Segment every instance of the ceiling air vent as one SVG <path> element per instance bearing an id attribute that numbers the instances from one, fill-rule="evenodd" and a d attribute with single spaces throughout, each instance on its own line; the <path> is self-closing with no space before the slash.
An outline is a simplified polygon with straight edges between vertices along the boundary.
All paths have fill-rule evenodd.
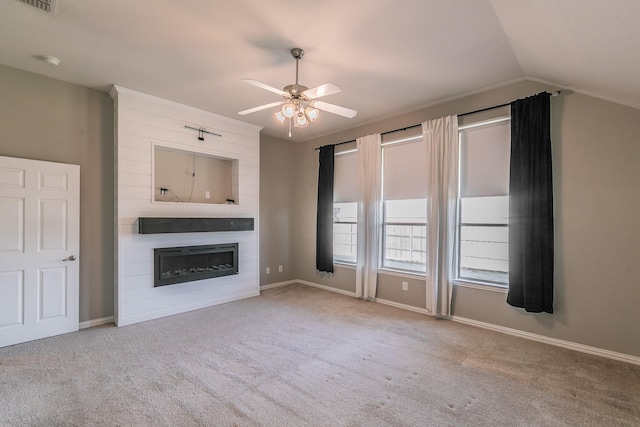
<path id="1" fill-rule="evenodd" d="M 18 0 L 24 3 L 39 9 L 45 12 L 54 12 L 54 8 L 55 0 Z"/>

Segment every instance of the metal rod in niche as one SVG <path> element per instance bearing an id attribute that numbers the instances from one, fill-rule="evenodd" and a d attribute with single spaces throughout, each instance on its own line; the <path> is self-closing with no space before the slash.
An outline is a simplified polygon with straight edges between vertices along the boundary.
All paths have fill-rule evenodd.
<path id="1" fill-rule="evenodd" d="M 198 140 L 203 141 L 204 141 L 204 133 L 210 134 L 219 137 L 221 137 L 221 135 L 213 132 L 208 131 L 204 128 L 196 128 L 189 126 L 185 125 L 184 127 L 190 129 L 198 131 Z"/>

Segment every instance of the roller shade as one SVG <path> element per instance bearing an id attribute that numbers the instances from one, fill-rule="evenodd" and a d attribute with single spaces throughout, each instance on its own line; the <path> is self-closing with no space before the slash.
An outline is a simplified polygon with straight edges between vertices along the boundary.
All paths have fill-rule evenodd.
<path id="1" fill-rule="evenodd" d="M 383 200 L 425 199 L 427 195 L 426 145 L 423 139 L 421 138 L 410 142 L 393 144 L 383 146 Z"/>
<path id="2" fill-rule="evenodd" d="M 508 195 L 509 189 L 510 132 L 510 120 L 499 123 L 469 128 L 460 132 L 461 143 L 460 150 L 461 161 L 460 166 L 460 176 L 461 182 L 460 187 L 461 197 L 471 197 L 504 196 Z"/>
<path id="3" fill-rule="evenodd" d="M 358 200 L 357 196 L 358 192 L 358 173 L 357 152 L 355 152 L 346 154 L 336 155 L 334 163 L 334 203 L 356 202 Z"/>

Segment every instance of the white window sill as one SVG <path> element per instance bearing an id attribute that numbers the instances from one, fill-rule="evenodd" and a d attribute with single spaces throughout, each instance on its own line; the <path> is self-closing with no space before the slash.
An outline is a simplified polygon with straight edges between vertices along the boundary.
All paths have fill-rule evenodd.
<path id="1" fill-rule="evenodd" d="M 494 283 L 475 281 L 468 280 L 462 279 L 457 279 L 453 281 L 455 286 L 476 289 L 491 291 L 505 294 L 508 293 L 508 285 L 503 285 Z"/>
<path id="2" fill-rule="evenodd" d="M 378 273 L 387 275 L 391 276 L 402 277 L 410 279 L 425 280 L 426 278 L 425 273 L 422 273 L 396 270 L 385 268 L 379 268 Z M 354 270 L 356 269 L 356 264 L 349 263 L 340 261 L 334 261 L 334 266 L 338 268 L 342 268 Z"/>
<path id="3" fill-rule="evenodd" d="M 334 259 L 334 266 L 336 267 L 350 269 L 356 270 L 356 264 L 346 262 L 342 261 L 335 261 Z"/>
<path id="4" fill-rule="evenodd" d="M 411 279 L 426 280 L 426 274 L 422 272 L 415 272 L 399 270 L 392 269 L 386 268 L 379 268 L 378 271 L 379 273 L 388 275 L 393 276 L 402 277 Z"/>

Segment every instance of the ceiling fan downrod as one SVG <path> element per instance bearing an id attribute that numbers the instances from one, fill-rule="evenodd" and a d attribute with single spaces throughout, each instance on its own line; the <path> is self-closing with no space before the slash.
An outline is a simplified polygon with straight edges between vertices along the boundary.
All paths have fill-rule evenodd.
<path id="1" fill-rule="evenodd" d="M 300 48 L 293 48 L 290 52 L 293 57 L 296 61 L 296 66 L 295 87 L 292 93 L 296 97 L 303 91 L 307 89 L 306 87 L 302 90 L 300 90 L 298 75 L 299 77 L 299 60 L 304 56 L 304 50 Z"/>

